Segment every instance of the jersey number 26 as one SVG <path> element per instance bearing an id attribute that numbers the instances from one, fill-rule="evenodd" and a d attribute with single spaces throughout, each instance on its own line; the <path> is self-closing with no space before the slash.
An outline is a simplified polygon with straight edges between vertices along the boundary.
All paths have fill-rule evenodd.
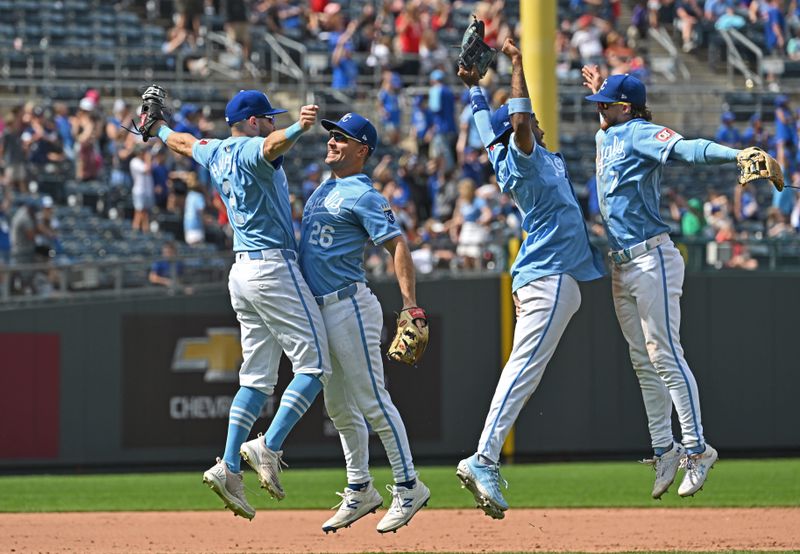
<path id="1" fill-rule="evenodd" d="M 328 248 L 333 244 L 335 229 L 329 225 L 322 225 L 318 222 L 313 222 L 311 230 L 309 234 L 308 242 L 313 245 Z"/>

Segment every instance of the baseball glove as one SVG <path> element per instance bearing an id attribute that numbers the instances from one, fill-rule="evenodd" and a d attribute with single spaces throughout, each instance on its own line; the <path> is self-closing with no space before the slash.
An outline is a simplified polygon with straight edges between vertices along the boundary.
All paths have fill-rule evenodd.
<path id="1" fill-rule="evenodd" d="M 490 65 L 493 61 L 497 53 L 497 51 L 486 44 L 483 40 L 485 29 L 484 21 L 479 21 L 473 14 L 473 21 L 466 30 L 463 36 L 460 53 L 458 59 L 458 64 L 468 70 L 475 66 L 477 68 L 481 78 L 485 75 Z"/>
<path id="2" fill-rule="evenodd" d="M 397 319 L 397 330 L 386 356 L 391 360 L 415 366 L 422 357 L 429 340 L 429 330 L 427 316 L 424 310 L 418 307 L 413 307 L 401 311 Z"/>
<path id="3" fill-rule="evenodd" d="M 782 191 L 784 187 L 784 177 L 780 166 L 774 158 L 760 148 L 754 147 L 749 147 L 740 151 L 737 155 L 737 164 L 740 170 L 740 175 L 738 180 L 739 184 L 743 186 L 749 182 L 761 179 L 766 179 L 772 182 L 772 183 L 778 191 Z"/>
<path id="4" fill-rule="evenodd" d="M 154 84 L 148 87 L 142 95 L 142 103 L 140 109 L 139 124 L 132 120 L 132 128 L 122 127 L 130 132 L 141 136 L 145 143 L 152 137 L 156 135 L 151 131 L 158 121 L 166 121 L 165 110 L 165 104 L 167 93 L 162 87 Z"/>

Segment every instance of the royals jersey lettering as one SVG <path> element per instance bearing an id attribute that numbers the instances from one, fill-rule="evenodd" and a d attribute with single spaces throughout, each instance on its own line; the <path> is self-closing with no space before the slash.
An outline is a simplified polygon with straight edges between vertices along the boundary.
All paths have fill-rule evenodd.
<path id="1" fill-rule="evenodd" d="M 599 130 L 596 135 L 597 157 L 597 190 L 600 209 L 606 228 L 611 250 L 621 250 L 668 231 L 669 227 L 662 219 L 659 212 L 660 194 L 660 183 L 663 167 L 675 144 L 684 137 L 669 128 L 639 119 L 635 119 L 616 125 L 605 131 Z"/>
<path id="2" fill-rule="evenodd" d="M 374 189 L 371 179 L 362 173 L 341 179 L 331 179 L 321 184 L 310 197 L 304 208 L 300 254 L 300 266 L 314 295 L 323 295 L 340 289 L 354 282 L 366 282 L 363 260 L 367 239 L 378 245 L 398 235 L 402 232 L 386 199 Z"/>

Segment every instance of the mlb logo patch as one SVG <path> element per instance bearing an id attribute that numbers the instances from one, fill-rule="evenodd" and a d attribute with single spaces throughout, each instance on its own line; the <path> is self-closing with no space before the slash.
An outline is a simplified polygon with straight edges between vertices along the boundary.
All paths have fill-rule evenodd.
<path id="1" fill-rule="evenodd" d="M 667 142 L 675 135 L 675 131 L 665 127 L 661 130 L 655 135 L 656 140 L 663 142 Z"/>
<path id="2" fill-rule="evenodd" d="M 394 224 L 396 220 L 394 215 L 393 212 L 390 207 L 385 207 L 383 211 L 384 215 L 389 223 Z"/>

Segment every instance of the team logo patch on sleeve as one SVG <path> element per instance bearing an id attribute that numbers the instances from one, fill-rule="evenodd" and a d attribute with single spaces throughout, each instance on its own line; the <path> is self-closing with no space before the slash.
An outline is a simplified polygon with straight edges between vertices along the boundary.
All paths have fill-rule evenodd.
<path id="1" fill-rule="evenodd" d="M 384 215 L 389 223 L 394 224 L 396 220 L 392 210 L 389 206 L 384 206 L 383 211 Z"/>
<path id="2" fill-rule="evenodd" d="M 676 134 L 675 131 L 665 127 L 658 132 L 655 136 L 656 140 L 663 142 L 667 142 Z"/>

